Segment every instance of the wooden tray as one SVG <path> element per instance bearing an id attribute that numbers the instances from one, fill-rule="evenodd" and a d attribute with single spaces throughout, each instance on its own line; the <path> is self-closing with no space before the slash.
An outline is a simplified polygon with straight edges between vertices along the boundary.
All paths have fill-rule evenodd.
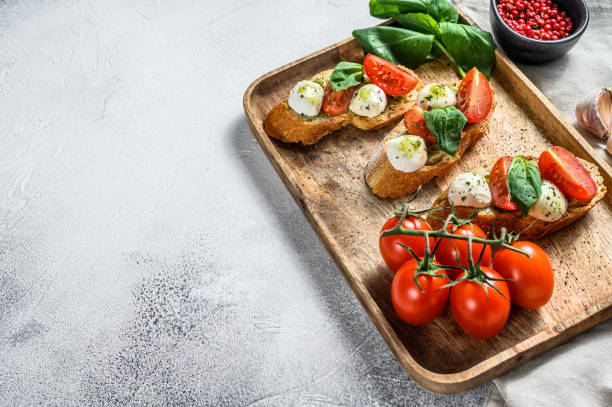
<path id="1" fill-rule="evenodd" d="M 556 275 L 555 289 L 552 299 L 541 310 L 531 311 L 513 307 L 507 326 L 495 337 L 486 341 L 474 339 L 463 333 L 447 311 L 433 322 L 423 327 L 412 327 L 399 320 L 391 306 L 390 287 L 393 274 L 383 263 L 378 250 L 379 229 L 392 213 L 392 201 L 379 199 L 370 192 L 363 179 L 365 165 L 381 139 L 391 127 L 368 133 L 349 127 L 327 136 L 313 146 L 283 144 L 268 137 L 263 129 L 263 119 L 273 106 L 286 96 L 295 83 L 320 71 L 333 68 L 340 60 L 362 61 L 363 51 L 354 39 L 347 39 L 273 71 L 257 79 L 244 94 L 244 107 L 250 125 L 262 149 L 345 277 L 350 286 L 401 365 L 414 381 L 429 390 L 440 393 L 454 393 L 464 391 L 488 381 L 515 366 L 561 343 L 612 316 L 612 202 L 610 194 L 583 218 L 569 227 L 537 242 L 550 256 Z M 608 189 L 612 191 L 612 170 L 558 111 L 517 68 L 511 61 L 498 51 L 496 65 L 491 80 L 497 91 L 498 104 L 487 135 L 466 154 L 450 174 L 426 184 L 414 206 L 426 209 L 457 174 L 491 161 L 502 155 L 537 154 L 552 144 L 564 146 L 577 155 L 598 164 Z M 416 71 L 424 83 L 456 81 L 457 77 L 448 60 L 440 58 L 423 66 Z"/>

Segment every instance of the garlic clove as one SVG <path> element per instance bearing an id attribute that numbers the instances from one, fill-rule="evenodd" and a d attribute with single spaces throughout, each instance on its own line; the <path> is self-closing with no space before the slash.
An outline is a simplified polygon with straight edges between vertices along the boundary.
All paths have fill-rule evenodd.
<path id="1" fill-rule="evenodd" d="M 575 113 L 579 124 L 600 138 L 605 138 L 611 134 L 612 104 L 612 87 L 603 89 L 596 95 L 580 102 L 576 107 Z"/>

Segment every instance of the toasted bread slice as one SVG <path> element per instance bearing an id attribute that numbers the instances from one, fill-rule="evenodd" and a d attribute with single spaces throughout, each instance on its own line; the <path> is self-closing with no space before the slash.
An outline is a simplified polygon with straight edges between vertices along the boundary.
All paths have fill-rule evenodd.
<path id="1" fill-rule="evenodd" d="M 264 121 L 264 129 L 269 136 L 283 142 L 294 143 L 300 142 L 305 145 L 314 144 L 326 135 L 332 132 L 350 124 L 362 130 L 371 130 L 386 126 L 398 120 L 410 109 L 414 106 L 418 93 L 423 86 L 420 80 L 417 85 L 409 94 L 399 97 L 393 97 L 387 96 L 387 106 L 384 112 L 373 118 L 363 117 L 348 111 L 339 115 L 330 115 L 322 111 L 319 115 L 311 118 L 295 113 L 288 105 L 288 96 L 272 108 Z M 312 80 L 319 78 L 329 78 L 333 70 L 328 70 L 315 75 Z M 399 66 L 403 70 L 416 77 L 415 73 L 410 69 Z"/>
<path id="2" fill-rule="evenodd" d="M 500 209 L 492 205 L 481 210 L 472 222 L 478 226 L 488 235 L 492 232 L 494 227 L 497 234 L 503 228 L 510 232 L 521 232 L 521 237 L 528 240 L 541 238 L 547 235 L 567 226 L 583 216 L 599 201 L 605 196 L 607 189 L 596 165 L 584 160 L 579 159 L 591 175 L 597 186 L 597 193 L 590 201 L 579 201 L 568 198 L 568 210 L 562 218 L 553 222 L 548 222 L 529 216 L 524 217 L 520 210 L 509 211 Z M 432 207 L 450 207 L 447 196 L 448 188 L 433 202 Z M 465 218 L 470 216 L 478 208 L 457 206 L 455 211 L 459 217 Z M 448 215 L 451 209 L 445 209 L 434 213 L 438 217 L 445 219 Z M 430 218 L 432 227 L 436 228 L 442 226 L 441 222 Z M 483 166 L 485 171 L 490 171 L 494 163 Z M 529 156 L 525 158 L 537 163 L 538 158 Z"/>
<path id="3" fill-rule="evenodd" d="M 489 114 L 483 121 L 466 125 L 463 131 L 460 144 L 454 157 L 439 150 L 436 145 L 428 145 L 429 162 L 423 167 L 415 172 L 409 173 L 396 170 L 388 159 L 386 153 L 386 142 L 406 132 L 406 127 L 402 121 L 384 138 L 366 166 L 365 173 L 365 179 L 367 184 L 371 189 L 373 193 L 382 198 L 398 198 L 412 192 L 435 177 L 446 175 L 459 160 L 465 151 L 481 139 L 488 130 L 490 119 L 496 107 L 495 90 L 491 85 L 493 97 L 493 103 Z"/>

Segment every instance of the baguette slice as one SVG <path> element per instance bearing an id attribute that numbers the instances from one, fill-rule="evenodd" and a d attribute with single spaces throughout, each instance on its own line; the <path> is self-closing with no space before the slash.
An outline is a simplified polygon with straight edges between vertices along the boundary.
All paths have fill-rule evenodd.
<path id="1" fill-rule="evenodd" d="M 520 210 L 510 211 L 500 209 L 492 205 L 480 211 L 473 222 L 482 229 L 488 235 L 492 234 L 494 224 L 497 235 L 503 226 L 510 232 L 521 232 L 521 238 L 529 240 L 538 239 L 565 227 L 585 215 L 599 201 L 605 196 L 607 189 L 596 165 L 579 158 L 580 162 L 584 165 L 597 185 L 597 193 L 590 201 L 579 201 L 568 198 L 568 210 L 562 218 L 553 222 L 538 220 L 531 216 L 524 217 Z M 432 207 L 450 207 L 447 196 L 448 188 L 433 202 Z M 465 218 L 471 215 L 478 208 L 456 206 L 456 212 L 459 217 Z M 450 212 L 450 208 L 434 213 L 438 217 L 445 219 Z M 442 226 L 442 222 L 430 218 L 432 228 L 438 228 Z M 527 155 L 525 158 L 537 163 L 539 159 Z M 489 173 L 494 163 L 482 167 Z M 526 229 L 532 222 L 534 224 Z"/>
<path id="2" fill-rule="evenodd" d="M 297 114 L 288 106 L 288 96 L 272 108 L 264 121 L 264 129 L 269 136 L 283 142 L 294 143 L 300 142 L 305 145 L 314 144 L 326 135 L 350 124 L 362 130 L 371 130 L 386 126 L 400 119 L 409 110 L 414 106 L 418 93 L 423 86 L 420 80 L 417 85 L 409 94 L 399 97 L 393 97 L 387 96 L 387 107 L 381 114 L 373 118 L 362 117 L 349 111 L 339 115 L 330 115 L 322 111 L 319 115 L 311 118 Z M 329 78 L 333 70 L 328 70 L 315 75 L 312 80 L 319 78 Z M 417 78 L 413 71 L 401 66 L 398 67 Z"/>
<path id="3" fill-rule="evenodd" d="M 495 89 L 491 86 L 493 101 L 491 109 L 487 117 L 481 122 L 467 124 L 463 131 L 460 144 L 454 158 L 439 150 L 434 150 L 437 161 L 431 162 L 415 172 L 408 173 L 396 170 L 388 159 L 386 153 L 386 142 L 391 139 L 406 132 L 406 127 L 402 121 L 384 138 L 366 166 L 365 173 L 365 181 L 374 194 L 382 198 L 398 198 L 415 191 L 420 186 L 434 178 L 446 175 L 459 160 L 466 150 L 472 146 L 485 135 L 488 130 L 490 120 L 496 106 Z M 438 146 L 428 146 L 428 153 L 431 157 L 431 147 L 435 148 Z"/>

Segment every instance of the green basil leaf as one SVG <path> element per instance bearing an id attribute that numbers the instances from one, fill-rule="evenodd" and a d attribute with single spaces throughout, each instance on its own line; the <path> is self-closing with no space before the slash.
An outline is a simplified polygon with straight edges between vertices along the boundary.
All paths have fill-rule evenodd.
<path id="1" fill-rule="evenodd" d="M 495 62 L 495 51 L 496 47 L 491 34 L 476 27 L 447 22 L 439 23 L 440 33 L 440 38 L 443 48 L 451 59 L 466 73 L 474 66 L 488 78 Z"/>
<path id="2" fill-rule="evenodd" d="M 330 85 L 333 90 L 337 91 L 349 88 L 360 84 L 363 76 L 363 65 L 357 63 L 341 61 L 334 69 L 330 77 Z"/>
<path id="3" fill-rule="evenodd" d="M 389 61 L 395 64 L 400 64 L 410 68 L 416 68 L 422 64 L 431 52 L 434 38 L 433 35 L 424 34 L 401 28 L 385 26 L 377 26 L 369 28 L 354 30 L 353 36 L 363 48 L 366 54 L 371 53 Z"/>
<path id="4" fill-rule="evenodd" d="M 527 216 L 531 208 L 539 198 L 541 194 L 542 179 L 540 173 L 536 164 L 521 157 L 515 157 L 510 165 L 507 178 L 507 183 L 511 199 L 519 206 L 524 216 Z"/>
<path id="5" fill-rule="evenodd" d="M 436 21 L 441 22 L 446 22 L 457 23 L 458 19 L 458 12 L 456 8 L 447 0 L 431 0 L 431 1 L 428 7 L 427 13 L 433 17 Z"/>
<path id="6" fill-rule="evenodd" d="M 370 14 L 371 16 L 381 18 L 388 18 L 396 16 L 400 14 L 415 12 L 420 12 L 425 13 L 431 3 L 431 0 L 370 0 L 369 4 Z"/>
<path id="7" fill-rule="evenodd" d="M 415 31 L 430 34 L 436 35 L 436 36 L 440 35 L 440 32 L 438 24 L 434 18 L 427 14 L 421 13 L 409 13 L 396 16 L 395 19 L 399 24 L 405 28 Z"/>
<path id="8" fill-rule="evenodd" d="M 461 141 L 461 133 L 467 122 L 466 118 L 461 111 L 453 106 L 448 106 L 423 112 L 426 124 L 431 133 L 436 137 L 439 146 L 441 150 L 454 157 Z"/>
<path id="9" fill-rule="evenodd" d="M 370 16 L 381 18 L 386 18 L 395 17 L 401 14 L 410 13 L 425 13 L 433 17 L 434 20 L 438 22 L 446 21 L 456 23 L 458 20 L 458 12 L 448 0 L 369 0 Z"/>
<path id="10" fill-rule="evenodd" d="M 440 47 L 436 44 L 436 42 L 435 40 L 433 46 L 432 44 L 432 49 L 426 59 L 428 60 L 432 60 L 437 58 L 443 55 L 444 53 Z"/>

